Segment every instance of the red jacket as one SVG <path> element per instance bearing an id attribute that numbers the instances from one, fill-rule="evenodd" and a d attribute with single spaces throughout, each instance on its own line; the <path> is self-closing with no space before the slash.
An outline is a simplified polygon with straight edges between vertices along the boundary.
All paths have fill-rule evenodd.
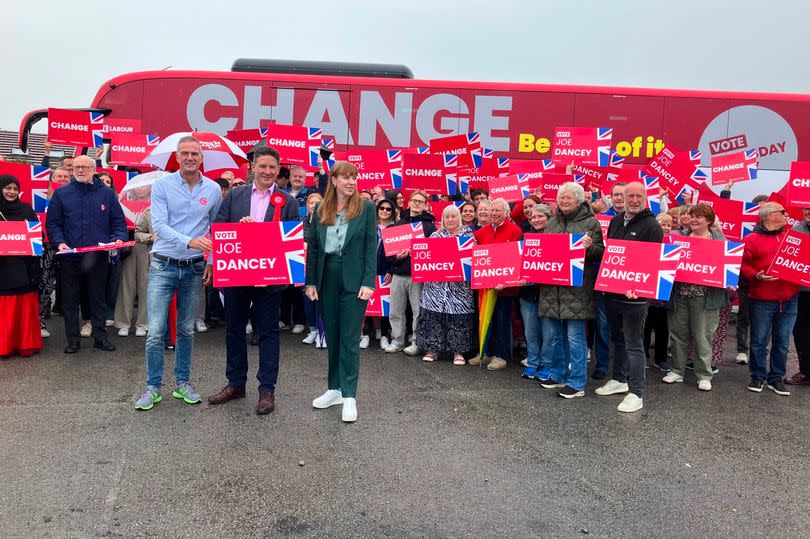
<path id="1" fill-rule="evenodd" d="M 492 224 L 488 224 L 479 229 L 474 233 L 477 243 L 481 245 L 497 243 L 504 243 L 518 241 L 523 233 L 520 227 L 507 218 L 497 229 Z M 502 290 L 498 295 L 511 296 L 517 296 L 519 291 L 518 287 L 510 287 Z"/>
<path id="2" fill-rule="evenodd" d="M 768 231 L 759 223 L 752 232 L 744 239 L 745 247 L 741 267 L 741 272 L 750 282 L 750 288 L 749 295 L 750 299 L 765 301 L 787 301 L 799 292 L 799 286 L 781 279 L 774 281 L 762 281 L 755 278 L 756 274 L 762 270 L 766 271 L 788 232 L 787 226 L 779 231 Z"/>

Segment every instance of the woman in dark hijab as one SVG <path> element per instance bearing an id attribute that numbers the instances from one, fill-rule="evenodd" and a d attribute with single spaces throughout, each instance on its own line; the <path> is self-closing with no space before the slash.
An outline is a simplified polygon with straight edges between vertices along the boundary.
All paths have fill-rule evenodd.
<path id="1" fill-rule="evenodd" d="M 41 274 L 39 257 L 33 256 L 0 256 L 0 310 L 3 314 L 4 323 L 0 323 L 0 358 L 5 358 L 17 354 L 26 358 L 42 350 L 42 341 L 39 324 L 39 296 L 38 291 Z M 14 176 L 4 175 L 0 177 L 0 221 L 37 221 L 37 215 L 29 205 L 19 201 L 20 183 Z"/>

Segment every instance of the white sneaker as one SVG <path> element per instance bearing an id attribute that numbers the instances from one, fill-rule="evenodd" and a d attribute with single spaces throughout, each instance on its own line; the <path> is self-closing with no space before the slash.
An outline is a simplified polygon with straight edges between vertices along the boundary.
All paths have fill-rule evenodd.
<path id="1" fill-rule="evenodd" d="M 382 350 L 386 350 L 390 345 L 390 343 L 387 337 L 386 336 L 382 336 L 380 340 L 380 347 Z"/>
<path id="2" fill-rule="evenodd" d="M 50 335 L 49 331 L 45 328 L 41 328 L 41 336 L 42 338 L 46 338 L 50 337 Z"/>
<path id="3" fill-rule="evenodd" d="M 307 335 L 302 341 L 302 343 L 310 345 L 314 343 L 315 343 L 316 340 L 318 336 L 318 331 L 316 328 L 315 330 L 311 330 Z"/>
<path id="4" fill-rule="evenodd" d="M 85 338 L 89 338 L 92 334 L 92 327 L 91 323 L 88 322 L 83 325 L 80 331 L 80 333 L 81 337 Z"/>
<path id="5" fill-rule="evenodd" d="M 606 383 L 602 386 L 596 389 L 595 394 L 603 396 L 623 393 L 627 393 L 629 391 L 629 387 L 627 383 L 622 383 L 612 379 Z"/>
<path id="6" fill-rule="evenodd" d="M 520 363 L 522 367 L 528 367 L 528 358 L 524 358 Z"/>
<path id="7" fill-rule="evenodd" d="M 413 343 L 402 351 L 406 354 L 410 356 L 416 356 L 420 354 L 420 350 L 416 344 L 414 343 Z"/>
<path id="8" fill-rule="evenodd" d="M 702 391 L 710 391 L 712 388 L 711 382 L 708 380 L 700 380 L 698 383 L 698 389 Z"/>
<path id="9" fill-rule="evenodd" d="M 295 324 L 292 330 L 293 335 L 294 334 L 300 334 L 304 332 L 306 328 L 304 327 L 306 326 L 299 324 Z"/>
<path id="10" fill-rule="evenodd" d="M 359 344 L 359 348 L 362 349 L 367 349 L 369 345 L 369 336 L 367 335 L 362 335 Z"/>
<path id="11" fill-rule="evenodd" d="M 146 329 L 140 328 L 136 328 L 136 332 L 135 333 L 136 337 L 143 337 L 147 336 L 148 331 Z"/>
<path id="12" fill-rule="evenodd" d="M 249 321 L 246 325 L 246 334 L 249 335 L 253 333 L 253 330 L 252 325 Z"/>
<path id="13" fill-rule="evenodd" d="M 356 421 L 357 417 L 356 400 L 355 398 L 344 398 L 343 401 L 342 417 L 342 421 L 348 423 Z"/>
<path id="14" fill-rule="evenodd" d="M 617 410 L 623 412 L 630 413 L 635 412 L 643 408 L 643 399 L 632 393 L 628 393 L 620 404 L 618 405 Z"/>
<path id="15" fill-rule="evenodd" d="M 207 332 L 208 328 L 204 321 L 197 319 L 195 323 L 195 328 L 198 333 L 202 333 Z"/>
<path id="16" fill-rule="evenodd" d="M 108 327 L 112 327 L 114 324 L 114 320 L 106 320 L 105 322 L 105 326 Z"/>
<path id="17" fill-rule="evenodd" d="M 383 350 L 387 353 L 395 353 L 399 352 L 403 350 L 403 346 L 394 342 L 393 342 L 387 347 Z"/>
<path id="18" fill-rule="evenodd" d="M 662 378 L 662 382 L 669 384 L 678 383 L 683 383 L 683 376 L 679 375 L 674 372 L 669 372 Z"/>
<path id="19" fill-rule="evenodd" d="M 121 337 L 125 337 L 129 336 L 129 328 L 120 328 L 118 331 L 118 336 Z"/>
<path id="20" fill-rule="evenodd" d="M 279 322 L 279 330 L 285 330 L 289 329 L 289 326 L 286 324 L 280 321 Z"/>
<path id="21" fill-rule="evenodd" d="M 748 364 L 748 358 L 746 353 L 742 352 L 741 352 L 737 354 L 736 359 L 736 363 L 741 364 Z"/>
<path id="22" fill-rule="evenodd" d="M 324 409 L 336 405 L 345 403 L 340 390 L 327 390 L 325 393 L 313 400 L 312 404 L 313 408 L 320 409 Z"/>

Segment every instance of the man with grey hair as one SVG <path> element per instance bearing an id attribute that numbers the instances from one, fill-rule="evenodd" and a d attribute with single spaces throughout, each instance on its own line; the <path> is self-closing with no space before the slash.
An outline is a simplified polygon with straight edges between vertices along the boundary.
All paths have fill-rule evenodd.
<path id="1" fill-rule="evenodd" d="M 499 284 L 496 288 L 498 295 L 492 317 L 492 321 L 484 357 L 476 356 L 469 361 L 470 365 L 485 364 L 491 372 L 505 368 L 511 357 L 511 339 L 512 335 L 511 322 L 511 312 L 514 299 L 518 294 L 518 287 L 506 288 Z M 522 235 L 522 231 L 520 227 L 508 219 L 509 211 L 509 204 L 505 199 L 499 198 L 492 201 L 490 212 L 490 223 L 482 227 L 474 233 L 477 243 L 481 245 L 518 241 Z"/>
<path id="2" fill-rule="evenodd" d="M 136 409 L 149 410 L 162 399 L 161 391 L 164 362 L 164 337 L 170 304 L 176 293 L 177 321 L 177 334 L 175 354 L 175 389 L 171 396 L 193 405 L 202 399 L 189 382 L 196 313 L 203 294 L 203 284 L 211 281 L 211 265 L 207 266 L 203 254 L 212 250 L 212 241 L 206 237 L 217 214 L 221 201 L 221 189 L 217 183 L 203 176 L 200 171 L 203 157 L 200 143 L 190 135 L 179 139 L 175 156 L 180 169 L 175 173 L 162 177 L 153 184 L 151 200 L 152 225 L 157 238 L 152 247 L 152 258 L 148 279 L 147 306 L 149 325 L 145 351 L 147 373 L 146 390 L 136 403 Z"/>

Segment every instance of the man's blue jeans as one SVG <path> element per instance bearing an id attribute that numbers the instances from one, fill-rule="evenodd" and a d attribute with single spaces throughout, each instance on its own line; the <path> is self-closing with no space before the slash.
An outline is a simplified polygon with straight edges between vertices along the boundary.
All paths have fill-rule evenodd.
<path id="1" fill-rule="evenodd" d="M 751 377 L 772 382 L 783 379 L 786 373 L 786 366 L 789 342 L 797 316 L 798 294 L 791 299 L 787 301 L 765 301 L 751 299 L 749 309 L 750 329 L 749 369 Z M 769 334 L 771 338 L 770 371 L 767 371 L 767 349 Z"/>
<path id="2" fill-rule="evenodd" d="M 551 346 L 553 353 L 551 372 L 552 379 L 559 383 L 565 384 L 577 390 L 584 390 L 586 384 L 587 374 L 588 351 L 585 331 L 586 325 L 586 320 L 561 320 L 553 318 L 544 318 L 543 323 L 549 325 L 551 338 Z"/>
<path id="3" fill-rule="evenodd" d="M 597 317 L 595 321 L 594 350 L 596 361 L 594 372 L 600 372 L 605 374 L 609 371 L 610 363 L 610 346 L 611 342 L 610 327 L 607 319 L 605 303 L 605 295 L 601 292 L 594 292 L 594 301 L 597 308 Z"/>
<path id="4" fill-rule="evenodd" d="M 543 369 L 551 367 L 550 354 L 543 354 L 543 348 L 546 342 L 550 344 L 550 336 L 548 333 L 548 326 L 541 317 L 538 316 L 538 301 L 534 301 L 522 298 L 520 300 L 521 311 L 527 348 L 527 363 L 529 367 L 535 368 L 538 372 Z"/>
<path id="5" fill-rule="evenodd" d="M 164 365 L 164 339 L 169 309 L 173 297 L 176 291 L 177 319 L 175 357 L 175 380 L 177 384 L 189 382 L 194 338 L 194 324 L 199 304 L 203 295 L 202 278 L 205 266 L 204 260 L 189 266 L 179 266 L 175 263 L 152 259 L 148 279 L 147 304 L 149 327 L 146 343 L 147 386 L 161 387 Z"/>

